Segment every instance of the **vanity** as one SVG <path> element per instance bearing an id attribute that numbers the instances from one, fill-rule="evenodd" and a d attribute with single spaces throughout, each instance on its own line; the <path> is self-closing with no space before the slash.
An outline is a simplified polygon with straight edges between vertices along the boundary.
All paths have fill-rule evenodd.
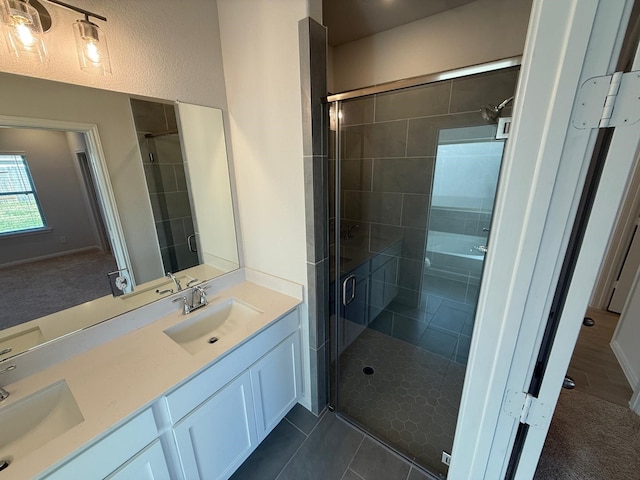
<path id="1" fill-rule="evenodd" d="M 3 385 L 11 395 L 0 404 L 0 459 L 9 459 L 9 466 L 0 473 L 0 479 L 38 478 L 43 479 L 96 478 L 125 479 L 227 479 L 298 401 L 302 394 L 299 305 L 303 296 L 300 286 L 245 269 L 241 269 L 203 284 L 209 304 L 186 315 L 181 310 L 183 291 L 136 311 L 139 317 L 147 316 L 146 323 L 138 328 L 7 385 Z M 81 342 L 80 333 L 70 337 L 70 341 Z"/>

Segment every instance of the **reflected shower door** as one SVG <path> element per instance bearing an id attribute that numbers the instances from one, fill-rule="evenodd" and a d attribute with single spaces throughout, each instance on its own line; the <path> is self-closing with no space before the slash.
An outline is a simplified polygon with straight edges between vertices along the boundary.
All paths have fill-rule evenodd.
<path id="1" fill-rule="evenodd" d="M 337 102 L 330 109 L 330 225 L 334 230 L 330 251 L 332 257 L 331 288 L 331 400 L 338 413 L 431 473 L 447 476 L 442 452 L 451 452 L 472 332 L 475 310 L 489 230 L 504 141 L 496 141 L 495 119 L 483 119 L 480 110 L 484 104 L 497 105 L 514 94 L 518 68 L 508 69 Z M 507 114 L 508 107 L 498 114 Z"/>

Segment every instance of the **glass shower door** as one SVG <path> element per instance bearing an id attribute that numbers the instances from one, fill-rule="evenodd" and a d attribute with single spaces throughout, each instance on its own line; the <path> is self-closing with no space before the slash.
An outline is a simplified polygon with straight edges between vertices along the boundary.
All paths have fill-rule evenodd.
<path id="1" fill-rule="evenodd" d="M 496 139 L 495 119 L 485 120 L 479 111 L 483 104 L 499 104 L 514 93 L 517 69 L 505 70 L 337 102 L 331 106 L 331 147 L 330 169 L 334 174 L 330 203 L 334 216 L 330 220 L 335 232 L 330 250 L 332 257 L 332 401 L 338 413 L 427 470 L 444 476 L 447 472 L 442 452 L 451 452 L 473 326 L 474 317 L 504 141 Z"/>

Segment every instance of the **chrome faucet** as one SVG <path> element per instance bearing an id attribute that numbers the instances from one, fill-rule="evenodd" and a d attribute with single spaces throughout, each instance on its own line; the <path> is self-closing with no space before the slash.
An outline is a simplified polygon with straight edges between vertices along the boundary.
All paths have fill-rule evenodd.
<path id="1" fill-rule="evenodd" d="M 4 388 L 0 387 L 0 401 L 2 401 L 9 397 L 10 393 L 6 390 Z M 13 370 L 17 367 L 15 365 L 11 365 L 2 370 L 0 370 L 0 374 L 2 374 Z"/>
<path id="2" fill-rule="evenodd" d="M 173 302 L 182 302 L 182 313 L 186 315 L 198 309 L 207 305 L 208 301 L 205 290 L 209 287 L 203 287 L 198 285 L 191 289 L 190 295 L 184 295 L 180 297 L 173 300 Z"/>
<path id="3" fill-rule="evenodd" d="M 180 292 L 183 289 L 181 285 L 179 280 L 175 277 L 175 275 L 170 272 L 167 272 L 166 275 L 169 278 L 173 281 L 176 289 L 176 291 Z"/>

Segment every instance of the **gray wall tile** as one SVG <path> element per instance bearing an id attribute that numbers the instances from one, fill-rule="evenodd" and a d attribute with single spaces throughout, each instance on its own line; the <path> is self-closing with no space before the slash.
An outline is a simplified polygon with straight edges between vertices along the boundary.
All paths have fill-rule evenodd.
<path id="1" fill-rule="evenodd" d="M 451 84 L 450 80 L 430 85 L 412 88 L 389 93 L 381 94 L 376 96 L 375 113 L 375 118 L 377 122 L 405 118 L 439 115 L 448 113 Z"/>
<path id="2" fill-rule="evenodd" d="M 371 96 L 345 101 L 341 104 L 342 117 L 341 122 L 343 126 L 364 124 L 367 123 L 373 123 L 374 119 L 374 97 Z"/>
<path id="3" fill-rule="evenodd" d="M 311 361 L 311 409 L 314 414 L 319 415 L 326 407 L 328 399 L 328 343 L 326 343 L 317 349 L 310 348 L 309 350 Z"/>
<path id="4" fill-rule="evenodd" d="M 305 203 L 305 209 L 308 213 L 305 218 L 306 222 L 307 260 L 312 263 L 316 263 L 326 257 L 328 253 L 327 248 L 327 230 L 328 215 L 327 194 L 326 196 L 328 171 L 327 158 L 323 156 L 315 156 L 311 157 L 304 157 Z"/>
<path id="5" fill-rule="evenodd" d="M 478 110 L 485 104 L 497 105 L 504 100 L 514 95 L 519 71 L 519 66 L 514 68 L 470 76 L 454 80 L 453 81 L 450 113 L 474 111 Z"/>
<path id="6" fill-rule="evenodd" d="M 347 219 L 358 221 L 365 221 L 395 225 L 400 225 L 401 219 L 402 195 L 393 193 L 364 192 L 346 191 L 344 194 L 344 212 Z"/>
<path id="7" fill-rule="evenodd" d="M 373 159 L 346 159 L 341 162 L 341 188 L 345 190 L 372 191 L 372 179 Z"/>
<path id="8" fill-rule="evenodd" d="M 434 159 L 431 157 L 417 157 L 413 158 L 375 158 L 373 165 L 373 191 L 409 193 L 418 193 L 427 194 L 431 192 L 432 179 L 434 168 Z"/>
<path id="9" fill-rule="evenodd" d="M 404 228 L 404 240 L 402 254 L 404 258 L 420 261 L 424 260 L 426 245 L 427 232 L 425 229 L 413 228 Z"/>
<path id="10" fill-rule="evenodd" d="M 403 197 L 402 226 L 422 229 L 426 229 L 428 222 L 429 213 L 430 195 L 423 195 L 405 194 Z"/>
<path id="11" fill-rule="evenodd" d="M 329 300 L 328 293 L 328 267 L 329 259 L 327 258 L 316 264 L 307 263 L 308 291 L 309 315 L 309 343 L 311 347 L 317 349 L 326 342 L 327 309 Z"/>
<path id="12" fill-rule="evenodd" d="M 464 113 L 453 115 L 445 115 L 436 117 L 418 118 L 409 119 L 407 142 L 407 156 L 436 156 L 438 133 L 440 129 L 458 128 L 485 124 L 479 112 Z"/>

